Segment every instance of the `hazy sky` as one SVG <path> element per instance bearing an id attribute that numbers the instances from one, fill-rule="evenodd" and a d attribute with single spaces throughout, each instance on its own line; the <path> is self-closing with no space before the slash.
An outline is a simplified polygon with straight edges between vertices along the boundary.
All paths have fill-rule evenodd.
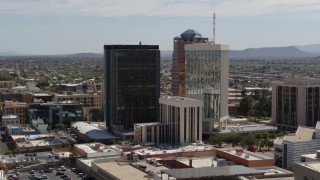
<path id="1" fill-rule="evenodd" d="M 191 27 L 207 37 L 212 38 L 212 13 L 216 12 L 216 43 L 229 44 L 231 49 L 241 49 L 252 47 L 285 46 L 293 45 L 320 44 L 320 0 L 0 0 L 0 52 L 13 51 L 30 54 L 56 54 L 86 52 L 103 52 L 103 44 L 136 44 L 140 41 L 144 44 L 159 44 L 161 50 L 171 50 L 173 38 Z"/>

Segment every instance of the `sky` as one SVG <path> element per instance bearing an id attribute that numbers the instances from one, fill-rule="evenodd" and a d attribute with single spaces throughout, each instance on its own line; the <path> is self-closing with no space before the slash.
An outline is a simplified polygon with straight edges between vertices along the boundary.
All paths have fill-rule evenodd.
<path id="1" fill-rule="evenodd" d="M 215 36 L 216 43 L 229 45 L 231 49 L 239 50 L 247 48 L 272 47 L 314 44 L 320 44 L 320 0 L 0 0 L 0 52 L 14 51 L 25 54 L 61 54 L 87 52 L 102 53 L 104 44 L 138 44 L 141 40 L 142 44 L 158 44 L 161 50 L 173 50 L 173 38 L 188 29 L 195 29 L 207 38 L 213 38 L 213 11 L 216 15 Z"/>

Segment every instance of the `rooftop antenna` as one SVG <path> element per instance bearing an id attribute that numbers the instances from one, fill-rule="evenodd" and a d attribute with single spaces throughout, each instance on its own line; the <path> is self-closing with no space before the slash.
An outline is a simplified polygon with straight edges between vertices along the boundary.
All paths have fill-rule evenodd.
<path id="1" fill-rule="evenodd" d="M 215 44 L 215 22 L 216 16 L 215 18 L 215 13 L 213 13 L 213 44 Z"/>

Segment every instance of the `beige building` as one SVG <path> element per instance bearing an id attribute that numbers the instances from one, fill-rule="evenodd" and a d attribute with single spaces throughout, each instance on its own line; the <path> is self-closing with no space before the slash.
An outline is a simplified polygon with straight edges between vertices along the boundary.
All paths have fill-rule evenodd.
<path id="1" fill-rule="evenodd" d="M 17 85 L 16 81 L 0 81 L 0 88 L 11 88 L 16 86 Z"/>
<path id="2" fill-rule="evenodd" d="M 74 144 L 73 149 L 73 150 L 78 156 L 79 157 L 91 158 L 104 157 L 117 156 L 121 156 L 122 154 L 122 152 L 115 146 L 107 146 L 101 143 L 97 142 L 93 143 L 81 144 Z"/>
<path id="3" fill-rule="evenodd" d="M 314 127 L 320 119 L 320 81 L 319 79 L 287 79 L 282 82 L 273 83 L 272 88 L 272 122 L 282 128 L 287 129 L 296 129 L 299 125 L 306 126 Z"/>
<path id="4" fill-rule="evenodd" d="M 137 143 L 144 144 L 154 144 L 152 143 L 158 144 L 162 142 L 160 136 L 161 131 L 164 131 L 161 129 L 165 129 L 166 126 L 162 124 L 159 122 L 154 122 L 150 123 L 140 123 L 134 124 L 134 139 Z"/>
<path id="5" fill-rule="evenodd" d="M 159 98 L 160 108 L 160 122 L 146 123 L 141 123 L 135 124 L 134 129 L 134 137 L 136 142 L 144 144 L 147 143 L 163 144 L 161 143 L 175 144 L 173 145 L 192 143 L 202 141 L 202 120 L 203 102 L 199 100 L 176 96 L 164 96 Z"/>
<path id="6" fill-rule="evenodd" d="M 55 94 L 54 98 L 52 99 L 56 102 L 65 101 L 75 101 L 80 103 L 84 106 L 82 107 L 102 107 L 102 93 L 101 91 L 96 93 L 80 94 L 74 94 L 70 92 L 69 92 L 65 94 Z"/>
<path id="7" fill-rule="evenodd" d="M 147 180 L 148 178 L 147 174 L 136 168 L 132 166 L 131 166 L 129 162 L 109 162 L 105 160 L 96 160 L 91 163 L 92 166 L 91 171 L 91 175 L 98 180 L 142 180 L 146 179 Z"/>
<path id="8" fill-rule="evenodd" d="M 15 115 L 19 117 L 21 121 L 21 123 L 25 123 L 27 119 L 27 103 L 23 102 L 7 101 L 5 101 L 2 108 L 3 108 L 3 115 Z"/>
<path id="9" fill-rule="evenodd" d="M 320 162 L 318 161 L 315 162 L 301 163 L 294 164 L 296 165 L 293 167 L 294 173 L 294 179 L 297 180 L 318 180 L 320 176 Z"/>

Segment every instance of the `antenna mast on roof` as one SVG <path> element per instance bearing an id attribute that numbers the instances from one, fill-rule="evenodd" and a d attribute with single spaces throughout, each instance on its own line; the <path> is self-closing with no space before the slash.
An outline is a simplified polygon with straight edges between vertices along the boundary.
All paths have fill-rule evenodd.
<path id="1" fill-rule="evenodd" d="M 215 44 L 215 21 L 216 17 L 215 19 L 215 13 L 213 13 L 213 44 Z"/>

